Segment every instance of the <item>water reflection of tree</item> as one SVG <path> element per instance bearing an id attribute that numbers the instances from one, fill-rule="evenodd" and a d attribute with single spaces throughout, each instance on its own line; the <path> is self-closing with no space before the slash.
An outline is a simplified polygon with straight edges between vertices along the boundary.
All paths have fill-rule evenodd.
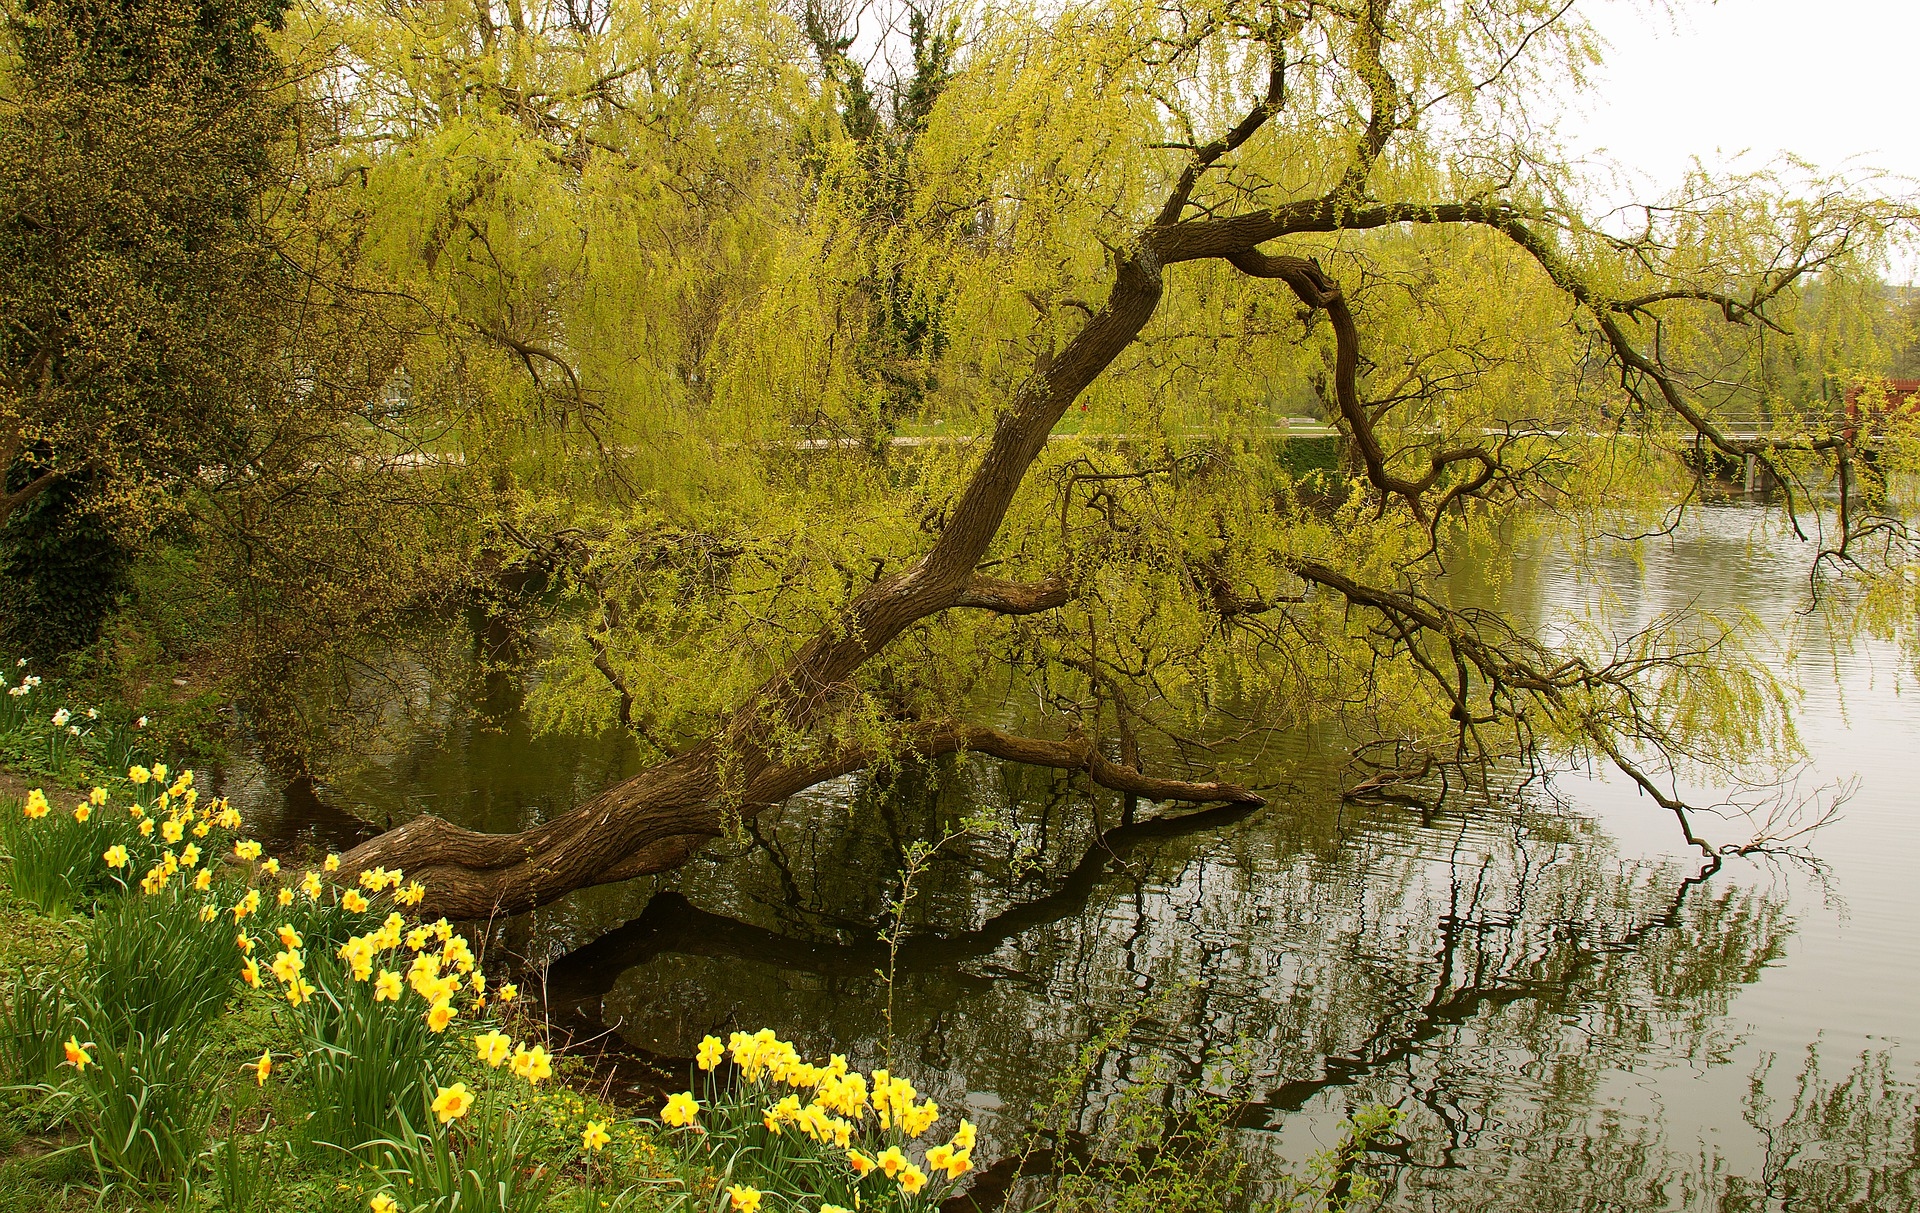
<path id="1" fill-rule="evenodd" d="M 949 1103 L 965 1099 L 1003 1142 L 1017 1130 L 1020 1108 L 1099 1025 L 1157 995 L 1165 1012 L 1142 1022 L 1090 1085 L 1080 1120 L 1091 1131 L 1111 1096 L 1152 1064 L 1206 1086 L 1231 1055 L 1254 1094 L 1242 1122 L 1252 1150 L 1272 1149 L 1296 1112 L 1322 1117 L 1342 1103 L 1393 1102 L 1415 1112 L 1392 1170 L 1399 1190 L 1465 1209 L 1491 1171 L 1572 1163 L 1630 1207 L 1662 1206 L 1635 1186 L 1700 1191 L 1710 1177 L 1674 1165 L 1656 1124 L 1612 1109 L 1608 1077 L 1657 1064 L 1714 1065 L 1732 1046 L 1723 1021 L 1727 1000 L 1779 954 L 1789 926 L 1779 899 L 1764 890 L 1662 864 L 1620 862 L 1597 830 L 1576 816 L 1488 810 L 1424 829 L 1388 811 L 1366 821 L 1314 819 L 1310 804 L 1289 824 L 1218 811 L 1076 834 L 1072 821 L 1119 821 L 1118 806 L 1062 802 L 1045 779 L 1037 787 L 965 787 L 966 798 L 1020 802 L 1025 840 L 1048 838 L 1037 871 L 1000 842 L 973 848 L 934 874 L 923 902 L 927 917 L 902 951 L 898 1061 Z M 885 961 L 872 927 L 895 840 L 925 835 L 947 809 L 932 795 L 889 799 L 883 827 L 806 811 L 774 823 L 724 881 L 683 881 L 687 894 L 662 893 L 635 920 L 554 966 L 552 992 L 626 1015 L 637 1038 L 680 1052 L 703 1031 L 768 1021 L 812 1044 L 870 1051 L 879 1034 L 874 973 Z"/>
<path id="2" fill-rule="evenodd" d="M 1920 1207 L 1920 1109 L 1913 1080 L 1900 1078 L 1893 1058 L 1884 1052 L 1865 1055 L 1837 1081 L 1824 1077 L 1817 1050 L 1811 1047 L 1787 1097 L 1772 1094 L 1774 1059 L 1768 1058 L 1753 1070 L 1744 1116 L 1759 1145 L 1753 1158 L 1730 1157 L 1712 1147 L 1683 1148 L 1667 1141 L 1660 1120 L 1585 1106 L 1558 1108 L 1548 1102 L 1508 1108 L 1497 1130 L 1482 1143 L 1489 1156 L 1500 1159 L 1498 1182 L 1490 1185 L 1482 1168 L 1448 1169 L 1421 1155 L 1417 1142 L 1383 1171 L 1398 1206 L 1440 1211 L 1515 1211 L 1700 1209 L 1726 1213 L 1906 1213 Z"/>

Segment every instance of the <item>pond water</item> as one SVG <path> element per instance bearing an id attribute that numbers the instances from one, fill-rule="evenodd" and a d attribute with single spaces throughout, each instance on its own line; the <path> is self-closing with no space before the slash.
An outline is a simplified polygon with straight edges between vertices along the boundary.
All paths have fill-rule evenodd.
<path id="1" fill-rule="evenodd" d="M 589 891 L 513 924 L 510 943 L 548 968 L 549 1002 L 588 1011 L 639 1048 L 684 1059 L 704 1033 L 769 1026 L 810 1052 L 844 1051 L 868 1067 L 888 1055 L 887 968 L 892 967 L 891 1062 L 942 1103 L 982 1123 L 982 1162 L 1017 1151 L 1033 1105 L 1051 1099 L 1092 1037 L 1114 1037 L 1067 1105 L 1080 1130 L 1094 1131 L 1119 1092 L 1155 1082 L 1244 1096 L 1238 1131 L 1259 1179 L 1332 1142 L 1347 1111 L 1382 1102 L 1407 1113 L 1398 1140 L 1372 1159 L 1396 1209 L 1920 1210 L 1920 777 L 1920 709 L 1909 689 L 1912 663 L 1875 642 L 1835 645 L 1803 608 L 1807 554 L 1750 505 L 1705 508 L 1667 542 L 1603 563 L 1615 617 L 1626 624 L 1681 607 L 1750 611 L 1781 637 L 1809 762 L 1801 788 L 1857 779 L 1838 819 L 1805 842 L 1819 863 L 1732 855 L 1711 869 L 1684 844 L 1672 819 L 1622 779 L 1581 772 L 1438 815 L 1340 800 L 1353 777 L 1337 738 L 1308 733 L 1270 744 L 1258 767 L 1272 804 L 1257 812 L 1140 808 L 1131 825 L 1118 798 L 1055 773 L 968 760 L 886 789 L 847 779 L 805 793 L 668 879 Z M 243 762 L 228 775 L 235 801 L 326 844 L 352 837 L 355 813 L 382 824 L 426 809 L 479 829 L 510 829 L 560 811 L 635 767 L 621 738 L 534 737 L 510 711 L 484 727 L 452 708 L 414 748 L 342 766 L 314 796 Z M 1596 587 L 1566 556 L 1544 547 L 1518 558 L 1501 605 L 1545 625 L 1594 606 Z M 878 935 L 909 842 L 942 837 L 983 805 L 1007 810 L 1018 832 L 948 842 L 918 885 L 894 955 Z M 1715 841 L 1742 841 L 1742 822 L 1701 821 Z"/>

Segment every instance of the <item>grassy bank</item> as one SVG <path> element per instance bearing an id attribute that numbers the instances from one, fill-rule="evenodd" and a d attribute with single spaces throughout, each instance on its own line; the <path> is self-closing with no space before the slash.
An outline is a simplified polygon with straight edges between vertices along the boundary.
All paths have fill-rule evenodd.
<path id="1" fill-rule="evenodd" d="M 344 885 L 329 855 L 304 868 L 264 852 L 231 805 L 201 797 L 192 773 L 138 764 L 98 783 L 0 791 L 0 1208 L 416 1213 L 585 1211 L 752 1213 L 919 1213 L 962 1190 L 973 1172 L 974 1128 L 882 1068 L 863 1075 L 838 1056 L 810 1062 L 768 1031 L 703 1040 L 688 1086 L 653 1119 L 617 1107 L 595 1091 L 590 1065 L 559 1047 L 475 934 L 412 914 L 425 889 L 402 873 L 375 869 Z M 1390 1112 L 1360 1119 L 1339 1148 L 1263 1188 L 1279 1195 L 1250 1202 L 1226 1101 L 1202 1101 L 1176 1123 L 1160 1119 L 1159 1093 L 1147 1092 L 1115 1137 L 1059 1150 L 1020 1206 L 1062 1210 L 1343 1209 L 1367 1206 L 1372 1191 L 1357 1169 L 1368 1137 L 1392 1130 Z M 1066 1081 L 1057 1112 L 1026 1148 L 1076 1138 Z M 64 771 L 100 771 L 70 749 Z"/>

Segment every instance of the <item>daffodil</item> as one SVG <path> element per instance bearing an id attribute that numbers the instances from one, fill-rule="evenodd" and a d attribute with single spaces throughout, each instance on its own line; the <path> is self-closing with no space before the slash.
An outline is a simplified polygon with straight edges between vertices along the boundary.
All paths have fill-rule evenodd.
<path id="1" fill-rule="evenodd" d="M 323 870 L 329 873 L 335 872 L 339 869 L 340 863 L 340 857 L 336 854 L 328 854 L 323 863 Z"/>
<path id="2" fill-rule="evenodd" d="M 732 1211 L 736 1213 L 756 1213 L 762 1200 L 762 1193 L 754 1188 L 741 1185 L 730 1185 L 728 1189 Z"/>
<path id="3" fill-rule="evenodd" d="M 430 1030 L 436 1033 L 444 1031 L 456 1015 L 449 1002 L 441 1001 L 435 1003 L 429 1011 L 426 1018 Z"/>
<path id="4" fill-rule="evenodd" d="M 517 986 L 512 983 L 506 983 L 500 987 L 497 993 L 498 1000 L 502 1003 L 511 1003 L 517 996 Z"/>
<path id="5" fill-rule="evenodd" d="M 298 931 L 289 924 L 283 924 L 277 931 L 278 936 L 283 945 L 289 949 L 298 949 L 302 947 L 304 942 Z"/>
<path id="6" fill-rule="evenodd" d="M 280 907 L 286 907 L 291 905 L 294 899 L 294 895 L 291 889 L 281 888 L 276 895 L 277 903 Z"/>
<path id="7" fill-rule="evenodd" d="M 153 820 L 149 818 L 141 820 L 138 829 L 140 834 L 145 837 L 151 837 L 154 832 L 155 824 Z"/>
<path id="8" fill-rule="evenodd" d="M 909 1195 L 916 1195 L 928 1181 L 928 1176 L 916 1165 L 909 1163 L 901 1169 L 896 1179 L 902 1190 Z"/>
<path id="9" fill-rule="evenodd" d="M 170 818 L 161 825 L 162 840 L 168 844 L 174 844 L 183 840 L 184 828 L 178 819 Z"/>
<path id="10" fill-rule="evenodd" d="M 249 934 L 242 932 L 236 936 L 235 943 L 243 954 L 251 954 L 255 946 L 255 942 Z"/>
<path id="11" fill-rule="evenodd" d="M 352 913 L 364 913 L 369 907 L 369 901 L 356 889 L 348 889 L 341 898 L 341 904 L 343 908 Z"/>
<path id="12" fill-rule="evenodd" d="M 90 818 L 92 806 L 89 804 L 83 803 L 76 806 L 72 813 L 77 822 L 84 823 Z"/>
<path id="13" fill-rule="evenodd" d="M 76 1070 L 83 1071 L 89 1064 L 93 1064 L 93 1060 L 86 1047 L 77 1040 L 77 1036 L 70 1036 L 64 1046 L 66 1063 L 74 1066 Z"/>
<path id="14" fill-rule="evenodd" d="M 302 876 L 299 887 L 309 898 L 317 898 L 320 894 L 322 887 L 321 877 L 315 872 L 310 870 Z"/>
<path id="15" fill-rule="evenodd" d="M 278 875 L 280 871 L 280 865 L 277 858 L 269 857 L 261 863 L 260 867 L 262 871 L 270 875 Z"/>
<path id="16" fill-rule="evenodd" d="M 604 1148 L 611 1140 L 603 1122 L 589 1120 L 583 1133 L 583 1147 L 590 1151 L 596 1152 Z"/>
<path id="17" fill-rule="evenodd" d="M 304 960 L 298 949 L 290 949 L 276 954 L 270 966 L 273 973 L 283 983 L 291 984 L 304 969 Z"/>
<path id="18" fill-rule="evenodd" d="M 301 1006 L 316 992 L 316 988 L 306 981 L 304 977 L 297 977 L 288 987 L 286 992 L 287 1002 L 296 1007 Z"/>
<path id="19" fill-rule="evenodd" d="M 397 1213 L 398 1205 L 395 1199 L 389 1194 L 383 1192 L 374 1196 L 370 1201 L 370 1207 L 371 1213 Z"/>
<path id="20" fill-rule="evenodd" d="M 258 841 L 250 840 L 243 840 L 235 843 L 234 848 L 235 855 L 242 860 L 249 861 L 257 860 L 261 853 L 261 845 Z"/>
<path id="21" fill-rule="evenodd" d="M 889 1178 L 895 1177 L 909 1162 L 898 1146 L 891 1146 L 879 1155 L 878 1164 Z"/>
<path id="22" fill-rule="evenodd" d="M 138 765 L 129 767 L 128 776 L 129 780 L 137 786 L 144 785 L 150 781 L 152 775 L 148 768 Z"/>
<path id="23" fill-rule="evenodd" d="M 385 1001 L 398 1001 L 402 992 L 402 978 L 397 972 L 382 969 L 375 981 L 374 997 L 376 1002 Z"/>
<path id="24" fill-rule="evenodd" d="M 700 1069 L 710 1071 L 718 1064 L 724 1054 L 721 1041 L 715 1036 L 707 1035 L 701 1041 L 697 1051 L 697 1061 Z"/>
<path id="25" fill-rule="evenodd" d="M 686 1127 L 693 1124 L 701 1108 L 689 1091 L 670 1095 L 661 1113 L 661 1119 L 664 1123 L 674 1127 Z"/>
<path id="26" fill-rule="evenodd" d="M 863 1178 L 878 1166 L 875 1160 L 856 1150 L 848 1150 L 847 1155 L 848 1162 L 857 1176 Z"/>
<path id="27" fill-rule="evenodd" d="M 490 1031 L 472 1038 L 477 1050 L 477 1058 L 492 1068 L 498 1068 L 508 1058 L 511 1046 L 510 1038 L 497 1031 Z"/>
<path id="28" fill-rule="evenodd" d="M 951 1145 L 957 1150 L 965 1151 L 971 1149 L 975 1143 L 976 1127 L 972 1122 L 962 1118 L 957 1129 L 952 1138 Z"/>
<path id="29" fill-rule="evenodd" d="M 457 1082 L 451 1087 L 440 1087 L 432 1103 L 432 1109 L 443 1125 L 466 1114 L 473 1102 L 473 1096 L 463 1082 Z"/>
<path id="30" fill-rule="evenodd" d="M 97 807 L 106 805 L 109 798 L 108 790 L 101 786 L 93 786 L 89 796 L 89 803 Z"/>
<path id="31" fill-rule="evenodd" d="M 255 1072 L 258 1086 L 263 1086 L 272 1071 L 271 1051 L 264 1051 L 259 1059 L 249 1067 Z"/>
<path id="32" fill-rule="evenodd" d="M 30 790 L 22 812 L 27 818 L 36 820 L 45 817 L 50 810 L 50 806 L 42 789 L 36 788 Z"/>
<path id="33" fill-rule="evenodd" d="M 511 1063 L 512 1073 L 534 1084 L 552 1076 L 551 1059 L 542 1046 L 536 1045 L 530 1050 L 523 1044 L 516 1047 Z"/>
<path id="34" fill-rule="evenodd" d="M 259 966 L 257 960 L 250 957 L 245 960 L 242 970 L 243 979 L 248 986 L 256 989 L 260 987 L 261 981 Z"/>
<path id="35" fill-rule="evenodd" d="M 181 866 L 192 867 L 197 865 L 201 856 L 201 851 L 197 844 L 190 843 L 181 851 L 180 860 Z"/>
<path id="36" fill-rule="evenodd" d="M 125 846 L 117 844 L 108 849 L 102 857 L 109 868 L 118 869 L 125 867 L 128 862 L 128 856 Z"/>

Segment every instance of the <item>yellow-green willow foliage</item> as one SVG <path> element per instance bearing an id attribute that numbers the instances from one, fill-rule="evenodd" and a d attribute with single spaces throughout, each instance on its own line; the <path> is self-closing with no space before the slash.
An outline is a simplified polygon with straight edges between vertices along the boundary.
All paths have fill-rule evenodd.
<path id="1" fill-rule="evenodd" d="M 1326 314 L 1215 259 L 1169 266 L 1155 319 L 1086 392 L 1029 472 L 982 573 L 1072 582 L 1068 605 L 1028 617 L 951 610 L 923 621 L 862 667 L 821 729 L 884 754 L 889 729 L 913 717 L 1034 710 L 1103 737 L 1189 732 L 1224 707 L 1261 726 L 1344 716 L 1362 732 L 1443 745 L 1460 724 L 1436 677 L 1362 609 L 1302 586 L 1293 569 L 1310 559 L 1382 587 L 1434 593 L 1448 565 L 1497 552 L 1528 527 L 1565 533 L 1577 549 L 1658 519 L 1692 492 L 1677 418 L 1628 399 L 1590 303 L 1649 299 L 1611 318 L 1701 384 L 1764 379 L 1770 353 L 1701 294 L 1797 305 L 1804 271 L 1873 263 L 1882 213 L 1820 183 L 1804 198 L 1774 178 L 1691 184 L 1636 230 L 1586 225 L 1573 213 L 1581 182 L 1515 120 L 1541 88 L 1581 82 L 1596 53 L 1587 27 L 1547 0 L 1402 0 L 1380 37 L 1345 8 L 1220 1 L 958 6 L 936 101 L 884 147 L 838 115 L 845 93 L 778 5 L 742 0 L 568 6 L 311 0 L 292 16 L 283 43 L 310 96 L 311 197 L 354 240 L 364 284 L 417 333 L 392 388 L 393 422 L 471 479 L 492 547 L 557 587 L 535 707 L 549 725 L 590 728 L 620 716 L 666 751 L 703 736 L 864 589 L 925 553 L 1008 402 L 1106 303 L 1117 261 L 1161 208 L 1196 149 L 1234 127 L 1269 89 L 1267 38 L 1286 46 L 1284 103 L 1255 137 L 1197 177 L 1185 214 L 1233 215 L 1314 199 L 1405 203 L 1416 221 L 1289 238 L 1342 286 L 1361 333 L 1363 390 L 1394 469 L 1417 477 L 1433 450 L 1496 443 L 1506 471 L 1488 491 L 1428 527 L 1357 480 L 1350 452 L 1333 469 L 1301 473 L 1283 419 L 1329 412 L 1335 339 Z M 1676 753 L 1734 722 L 1777 737 L 1778 691 L 1706 624 L 1629 638 L 1567 630 L 1566 644 L 1594 660 L 1643 660 L 1672 705 L 1659 722 Z M 1429 224 L 1439 204 L 1490 200 L 1535 216 L 1536 248 L 1494 225 Z M 1630 706 L 1572 703 L 1538 735 L 1576 745 Z M 1368 131 L 1383 79 L 1395 94 L 1392 130 Z M 1701 394 L 1706 415 L 1737 409 L 1735 394 Z M 886 325 L 912 327 L 912 340 L 876 341 Z"/>

